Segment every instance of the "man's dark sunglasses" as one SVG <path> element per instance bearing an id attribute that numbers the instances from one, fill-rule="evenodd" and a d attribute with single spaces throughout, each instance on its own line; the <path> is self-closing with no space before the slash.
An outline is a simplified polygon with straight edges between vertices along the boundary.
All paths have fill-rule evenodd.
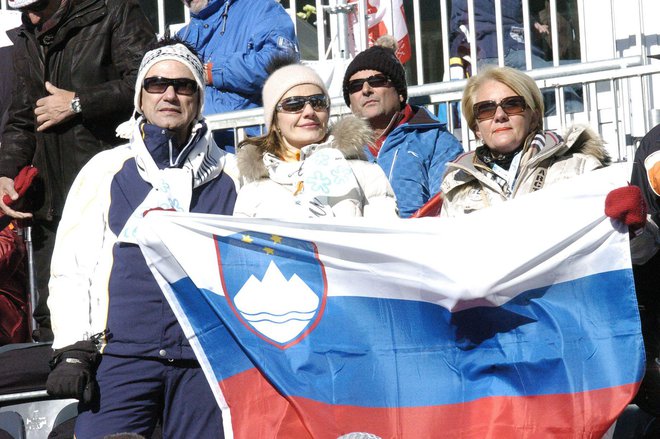
<path id="1" fill-rule="evenodd" d="M 50 0 L 41 0 L 37 2 L 27 6 L 20 8 L 18 8 L 19 11 L 23 13 L 32 12 L 40 12 L 47 8 L 50 2 Z"/>
<path id="2" fill-rule="evenodd" d="M 276 107 L 277 110 L 281 112 L 292 113 L 297 113 L 302 111 L 308 102 L 316 112 L 329 109 L 329 102 L 328 97 L 323 94 L 317 94 L 309 96 L 293 96 L 282 100 Z"/>
<path id="3" fill-rule="evenodd" d="M 143 87 L 148 93 L 158 94 L 163 93 L 171 86 L 173 87 L 176 94 L 189 96 L 194 94 L 198 88 L 197 82 L 194 80 L 186 78 L 174 78 L 154 77 L 144 78 Z"/>
<path id="4" fill-rule="evenodd" d="M 384 75 L 380 74 L 378 75 L 374 75 L 367 78 L 358 79 L 352 80 L 348 82 L 348 90 L 350 94 L 352 94 L 361 91 L 365 82 L 369 84 L 369 86 L 373 88 L 386 87 L 392 81 Z"/>
<path id="5" fill-rule="evenodd" d="M 525 99 L 521 96 L 511 96 L 502 99 L 499 103 L 492 100 L 478 102 L 473 105 L 473 112 L 476 119 L 480 121 L 491 119 L 495 116 L 498 107 L 501 107 L 504 112 L 508 115 L 514 115 L 521 114 L 526 110 L 527 106 Z"/>

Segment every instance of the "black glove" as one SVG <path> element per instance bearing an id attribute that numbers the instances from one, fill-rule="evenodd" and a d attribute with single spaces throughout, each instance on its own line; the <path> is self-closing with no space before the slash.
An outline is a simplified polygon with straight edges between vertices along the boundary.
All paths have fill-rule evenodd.
<path id="1" fill-rule="evenodd" d="M 49 395 L 66 398 L 74 398 L 85 404 L 91 403 L 97 395 L 97 385 L 95 379 L 96 369 L 99 363 L 101 355 L 98 351 L 96 343 L 90 340 L 76 342 L 72 345 L 56 350 L 50 362 L 51 371 L 47 378 L 46 388 Z"/>

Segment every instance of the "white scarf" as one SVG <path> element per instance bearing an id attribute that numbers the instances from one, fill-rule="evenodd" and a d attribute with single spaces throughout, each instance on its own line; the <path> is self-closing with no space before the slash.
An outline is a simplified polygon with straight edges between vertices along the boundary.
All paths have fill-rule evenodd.
<path id="1" fill-rule="evenodd" d="M 159 169 L 145 145 L 141 131 L 143 117 L 134 124 L 134 129 L 130 143 L 130 147 L 134 154 L 138 171 L 143 180 L 151 184 L 152 188 L 140 205 L 132 213 L 120 234 L 119 238 L 123 241 L 138 244 L 134 237 L 139 223 L 147 212 L 151 210 L 170 210 L 182 212 L 189 212 L 193 188 L 198 187 L 218 176 L 222 171 L 225 161 L 225 156 L 218 146 L 213 142 L 211 130 L 202 137 L 196 134 L 204 125 L 200 123 L 196 124 L 192 131 L 190 143 L 181 150 L 184 157 L 177 158 L 177 162 L 185 161 L 180 168 L 171 168 Z"/>

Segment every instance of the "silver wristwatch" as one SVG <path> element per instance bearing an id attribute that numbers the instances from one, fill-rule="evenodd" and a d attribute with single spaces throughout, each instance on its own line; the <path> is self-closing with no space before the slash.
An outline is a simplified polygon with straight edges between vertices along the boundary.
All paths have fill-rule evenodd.
<path id="1" fill-rule="evenodd" d="M 70 107 L 73 112 L 77 114 L 82 112 L 82 106 L 81 108 L 80 98 L 76 96 L 76 97 L 73 98 L 70 104 Z"/>

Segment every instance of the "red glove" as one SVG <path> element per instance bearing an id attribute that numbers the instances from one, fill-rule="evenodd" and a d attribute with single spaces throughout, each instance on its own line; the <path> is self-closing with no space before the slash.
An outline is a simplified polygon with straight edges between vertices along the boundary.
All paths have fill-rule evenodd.
<path id="1" fill-rule="evenodd" d="M 632 185 L 615 189 L 608 193 L 605 202 L 605 214 L 609 217 L 620 221 L 628 226 L 630 231 L 633 232 L 644 227 L 647 221 L 647 208 L 641 191 L 639 187 Z"/>
<path id="2" fill-rule="evenodd" d="M 23 196 L 28 188 L 31 184 L 34 179 L 38 174 L 37 168 L 30 166 L 26 166 L 20 170 L 18 174 L 14 179 L 14 188 L 18 194 L 19 198 Z M 12 200 L 9 195 L 4 195 L 3 202 L 8 206 L 12 205 L 16 200 Z"/>

